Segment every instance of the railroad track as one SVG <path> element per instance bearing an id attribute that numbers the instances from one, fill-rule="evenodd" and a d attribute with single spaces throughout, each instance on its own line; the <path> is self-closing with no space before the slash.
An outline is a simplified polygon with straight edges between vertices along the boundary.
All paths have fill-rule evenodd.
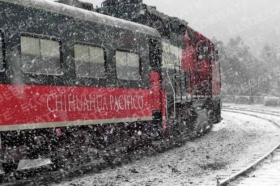
<path id="1" fill-rule="evenodd" d="M 241 110 L 244 111 L 253 112 L 255 113 L 266 114 L 275 116 L 279 116 L 280 118 L 280 110 L 279 108 L 279 112 L 275 111 L 270 111 L 268 112 L 263 109 L 254 108 L 252 109 L 247 109 L 240 107 L 226 107 L 224 108 L 223 109 L 223 110 L 227 110 L 227 109 L 239 111 Z"/>
<path id="2" fill-rule="evenodd" d="M 241 186 L 254 186 L 259 185 L 263 186 L 267 185 L 272 186 L 279 186 L 280 184 L 280 176 L 279 178 L 280 172 L 280 148 L 277 149 L 277 150 L 273 152 L 273 155 L 272 155 L 263 162 L 258 169 L 248 175 L 245 179 L 241 179 L 240 181 L 236 181 L 236 185 Z"/>
<path id="3" fill-rule="evenodd" d="M 279 186 L 280 180 L 280 170 L 279 166 L 280 162 L 280 142 L 265 154 L 255 154 L 252 162 L 244 168 L 242 167 L 238 169 L 233 170 L 231 175 L 219 175 L 217 178 L 217 186 L 223 186 L 230 185 L 230 183 L 235 182 L 239 179 L 238 185 L 254 186 L 259 185 L 263 186 L 267 185 L 268 181 L 272 183 L 268 185 L 271 185 Z M 280 113 L 276 115 L 276 112 L 271 113 L 257 110 L 251 110 L 238 108 L 227 108 L 222 111 L 236 113 L 252 116 L 261 119 L 266 120 L 270 122 L 280 129 L 280 124 L 270 119 L 264 118 L 253 113 L 262 114 L 276 116 L 280 118 Z M 250 174 L 250 172 L 254 174 L 249 178 L 245 178 L 241 176 Z M 279 165 L 274 165 L 277 163 Z"/>

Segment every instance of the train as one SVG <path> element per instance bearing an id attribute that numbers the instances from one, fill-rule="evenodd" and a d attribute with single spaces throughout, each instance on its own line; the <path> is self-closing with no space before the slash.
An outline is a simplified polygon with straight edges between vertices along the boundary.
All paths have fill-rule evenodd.
<path id="1" fill-rule="evenodd" d="M 177 135 L 182 131 L 202 133 L 221 120 L 221 110 L 220 91 L 221 87 L 220 68 L 217 51 L 214 44 L 204 36 L 190 28 L 186 22 L 177 18 L 172 18 L 157 11 L 155 7 L 148 6 L 139 1 L 125 0 L 113 1 L 105 0 L 101 7 L 95 10 L 91 4 L 79 2 L 77 7 L 64 1 L 53 2 L 46 0 L 0 0 L 0 7 L 4 10 L 0 14 L 0 93 L 1 104 L 0 111 L 0 171 L 5 172 L 14 171 L 22 159 L 52 158 L 53 162 L 59 161 L 59 156 L 67 157 L 74 154 L 83 154 L 89 149 L 103 150 L 109 148 L 111 144 L 118 144 L 128 151 L 134 148 L 132 144 L 137 145 L 135 139 L 153 141 L 162 140 L 172 135 Z"/>

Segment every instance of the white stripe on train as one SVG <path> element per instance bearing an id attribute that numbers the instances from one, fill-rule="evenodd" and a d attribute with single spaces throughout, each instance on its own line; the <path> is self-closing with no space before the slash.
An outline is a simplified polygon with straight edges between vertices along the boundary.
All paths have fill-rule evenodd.
<path id="1" fill-rule="evenodd" d="M 23 130 L 43 129 L 58 127 L 65 127 L 69 126 L 73 127 L 77 126 L 94 125 L 101 124 L 120 123 L 130 122 L 145 121 L 151 121 L 154 119 L 151 117 L 141 117 L 137 118 L 125 118 L 109 119 L 89 120 L 66 121 L 60 122 L 50 122 L 36 123 L 24 124 L 20 124 L 0 125 L 0 131 L 4 131 Z"/>

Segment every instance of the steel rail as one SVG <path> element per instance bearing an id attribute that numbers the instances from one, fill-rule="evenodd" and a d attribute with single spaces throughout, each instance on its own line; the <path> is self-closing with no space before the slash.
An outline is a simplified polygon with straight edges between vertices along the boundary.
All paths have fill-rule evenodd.
<path id="1" fill-rule="evenodd" d="M 245 111 L 257 113 L 266 114 L 277 116 L 279 116 L 280 118 L 280 112 L 272 111 L 267 112 L 267 111 L 262 110 L 258 109 L 249 109 L 251 110 L 247 109 L 238 107 L 226 107 L 222 109 L 224 110 L 228 109 L 232 110 L 241 111 L 239 110 Z M 280 109 L 278 110 L 280 111 Z"/>
<path id="2" fill-rule="evenodd" d="M 217 186 L 225 186 L 229 184 L 231 182 L 235 180 L 246 173 L 251 171 L 254 168 L 265 160 L 272 154 L 277 150 L 280 148 L 280 143 L 279 143 L 268 152 L 246 167 L 231 175 L 229 177 L 222 180 L 217 179 Z M 251 116 L 268 121 L 272 123 L 277 127 L 280 129 L 280 124 L 276 122 L 269 119 L 264 118 L 253 114 L 243 113 L 245 112 L 253 112 L 255 111 L 249 111 L 245 109 L 243 112 L 242 108 L 237 111 L 236 109 L 226 108 L 228 109 L 223 109 L 223 111 L 247 115 Z M 264 114 L 268 114 L 270 113 L 262 113 Z M 269 114 L 271 115 L 275 115 L 276 114 Z M 261 112 L 256 112 L 254 113 L 259 113 Z M 280 117 L 280 115 L 276 115 L 278 116 Z"/>

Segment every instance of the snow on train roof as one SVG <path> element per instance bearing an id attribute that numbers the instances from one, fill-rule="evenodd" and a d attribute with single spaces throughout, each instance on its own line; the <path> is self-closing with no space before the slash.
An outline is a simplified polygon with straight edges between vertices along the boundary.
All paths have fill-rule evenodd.
<path id="1" fill-rule="evenodd" d="M 94 12 L 71 6 L 51 1 L 47 0 L 0 0 L 0 2 L 6 2 L 24 6 L 27 7 L 31 7 L 37 9 L 45 10 L 46 11 L 53 12 L 72 17 L 83 19 L 88 21 L 107 25 L 119 28 L 121 28 L 145 34 L 150 35 L 157 37 L 160 37 L 160 34 L 154 29 L 147 26 L 124 20 L 112 17 Z"/>

